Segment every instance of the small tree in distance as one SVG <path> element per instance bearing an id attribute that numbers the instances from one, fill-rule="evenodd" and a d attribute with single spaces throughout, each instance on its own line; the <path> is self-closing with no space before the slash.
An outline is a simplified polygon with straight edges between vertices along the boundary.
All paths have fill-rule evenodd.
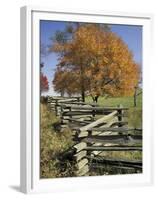
<path id="1" fill-rule="evenodd" d="M 41 92 L 45 92 L 48 91 L 49 87 L 48 84 L 48 80 L 46 76 L 45 75 L 44 76 L 42 72 L 40 75 L 40 90 Z"/>
<path id="2" fill-rule="evenodd" d="M 49 86 L 47 77 L 42 73 L 42 69 L 44 66 L 44 65 L 42 62 L 40 65 L 40 92 L 42 92 L 40 93 L 45 92 L 49 90 Z"/>

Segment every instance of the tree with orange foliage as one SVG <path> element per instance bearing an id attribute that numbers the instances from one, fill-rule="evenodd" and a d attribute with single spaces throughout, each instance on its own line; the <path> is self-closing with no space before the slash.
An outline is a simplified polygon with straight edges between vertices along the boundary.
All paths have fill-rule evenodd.
<path id="1" fill-rule="evenodd" d="M 78 79 L 78 74 L 73 72 L 74 71 L 62 70 L 59 66 L 56 70 L 53 81 L 52 82 L 54 86 L 54 89 L 55 91 L 60 93 L 62 97 L 63 96 L 65 95 L 63 94 L 68 94 L 70 96 L 74 94 L 78 94 L 79 92 L 79 84 L 81 84 L 77 81 Z"/>
<path id="2" fill-rule="evenodd" d="M 97 25 L 93 24 L 86 24 L 78 27 L 73 34 L 72 38 L 63 42 L 55 41 L 52 46 L 50 50 L 58 53 L 59 57 L 58 69 L 56 73 L 62 74 L 58 79 L 66 80 L 67 84 L 64 85 L 66 91 L 67 93 L 69 86 L 71 89 L 71 93 L 81 93 L 83 101 L 85 100 L 85 94 L 92 95 L 93 100 L 97 100 L 97 98 L 101 95 L 109 94 L 113 96 L 122 96 L 133 95 L 134 91 L 134 87 L 137 85 L 139 77 L 139 70 L 138 65 L 134 62 L 132 53 L 129 51 L 128 46 L 124 43 L 122 39 L 115 34 L 110 31 L 106 31 L 101 27 Z M 58 87 L 58 83 L 61 81 L 53 81 L 55 87 Z M 62 78 L 65 76 L 67 78 Z"/>

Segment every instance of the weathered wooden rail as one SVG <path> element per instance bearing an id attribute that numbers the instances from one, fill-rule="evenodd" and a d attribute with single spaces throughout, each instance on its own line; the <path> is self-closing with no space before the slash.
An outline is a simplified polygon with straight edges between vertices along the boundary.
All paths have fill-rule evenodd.
<path id="1" fill-rule="evenodd" d="M 68 104 L 72 103 L 71 104 L 75 103 L 79 103 L 80 106 L 80 104 L 81 98 L 79 97 L 70 97 L 72 98 L 64 97 L 50 97 L 49 95 L 48 100 L 48 102 L 52 110 L 55 112 L 56 116 L 60 116 L 60 114 L 62 110 L 61 105 L 66 103 Z"/>
<path id="2" fill-rule="evenodd" d="M 61 120 L 61 126 L 71 128 L 74 136 L 73 138 L 76 144 L 72 147 L 71 151 L 73 159 L 75 163 L 76 171 L 76 176 L 82 176 L 89 175 L 92 169 L 103 168 L 107 165 L 122 169 L 127 169 L 142 170 L 142 161 L 131 160 L 113 159 L 106 158 L 106 156 L 103 156 L 104 152 L 110 152 L 127 151 L 131 152 L 142 151 L 142 130 L 138 129 L 128 128 L 128 123 L 126 111 L 129 109 L 121 106 L 115 107 L 100 107 L 95 104 L 89 104 L 82 102 L 80 97 L 63 98 L 59 97 L 49 97 L 48 102 L 51 108 Z"/>
<path id="3" fill-rule="evenodd" d="M 123 112 L 127 110 L 127 108 L 122 108 L 122 109 L 118 107 L 114 108 L 110 107 L 108 108 L 102 107 L 98 107 L 93 105 L 83 106 L 72 106 L 62 105 L 61 120 L 62 124 L 68 124 L 70 128 L 78 127 L 82 127 L 83 125 L 90 124 L 102 116 L 108 116 L 106 115 L 111 114 L 112 111 L 116 111 L 115 116 L 119 119 L 115 122 L 123 120 L 122 119 L 122 118 L 127 116 L 128 115 Z M 122 126 L 122 122 L 117 126 Z"/>
<path id="4" fill-rule="evenodd" d="M 126 123 L 123 118 L 118 117 L 118 110 L 122 112 L 127 109 L 119 108 L 111 108 L 111 113 L 104 116 L 95 121 L 80 128 L 74 129 L 76 131 L 75 140 L 79 143 L 73 147 L 76 149 L 75 159 L 79 157 L 79 159 L 76 159 L 77 165 L 81 163 L 83 168 L 77 168 L 77 174 L 87 175 L 92 168 L 102 167 L 103 169 L 107 165 L 111 165 L 116 168 L 139 170 L 139 172 L 142 168 L 142 161 L 133 161 L 113 159 L 114 160 L 107 159 L 103 156 L 101 156 L 103 152 L 120 151 L 131 151 L 133 152 L 138 151 L 142 151 L 142 138 L 141 129 L 136 129 L 128 128 Z M 100 160 L 98 160 L 98 156 L 100 156 Z M 83 162 L 83 160 L 87 162 Z M 96 163 L 97 160 L 97 165 Z"/>

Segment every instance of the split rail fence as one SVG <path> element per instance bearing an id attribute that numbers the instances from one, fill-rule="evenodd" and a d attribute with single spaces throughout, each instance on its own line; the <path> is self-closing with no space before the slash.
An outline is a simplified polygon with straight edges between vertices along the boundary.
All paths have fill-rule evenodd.
<path id="1" fill-rule="evenodd" d="M 80 176 L 90 175 L 92 170 L 99 169 L 105 169 L 106 166 L 109 165 L 115 168 L 129 170 L 133 170 L 137 172 L 142 172 L 142 160 L 126 160 L 115 158 L 107 158 L 104 154 L 107 152 L 116 152 L 120 151 L 127 152 L 133 152 L 142 151 L 142 130 L 140 129 L 128 128 L 127 112 L 128 108 L 125 108 L 120 105 L 117 107 L 100 107 L 95 104 L 89 104 L 82 102 L 80 97 L 67 98 L 53 97 L 49 97 L 48 102 L 52 110 L 60 117 L 61 123 L 62 128 L 68 127 L 72 130 L 73 134 L 73 139 L 75 143 L 71 150 L 72 156 L 75 163 L 76 170 L 75 175 Z"/>

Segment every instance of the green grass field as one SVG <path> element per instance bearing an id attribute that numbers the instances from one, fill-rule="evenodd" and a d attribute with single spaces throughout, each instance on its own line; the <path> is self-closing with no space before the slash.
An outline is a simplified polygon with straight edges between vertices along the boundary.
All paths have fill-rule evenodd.
<path id="1" fill-rule="evenodd" d="M 108 98 L 104 97 L 99 97 L 98 102 L 99 105 L 102 106 L 108 107 L 109 106 L 115 106 L 113 107 L 120 105 L 120 104 L 124 106 L 122 107 L 126 107 L 133 108 L 134 106 L 134 101 L 132 96 L 130 97 L 106 97 Z M 137 98 L 137 107 L 135 108 L 142 108 L 142 95 L 139 95 Z M 86 97 L 86 102 L 91 103 L 93 102 L 91 97 L 89 96 Z"/>
<path id="2" fill-rule="evenodd" d="M 142 95 L 139 95 L 137 98 L 137 105 L 138 106 L 134 107 L 134 102 L 133 97 L 107 97 L 109 98 L 103 97 L 99 97 L 98 102 L 98 103 L 100 106 L 111 107 L 116 107 L 120 105 L 120 104 L 124 107 L 130 108 L 129 109 L 127 112 L 128 119 L 129 125 L 129 127 L 138 128 L 142 128 Z M 91 97 L 90 96 L 86 97 L 86 103 L 91 103 L 93 102 Z"/>

